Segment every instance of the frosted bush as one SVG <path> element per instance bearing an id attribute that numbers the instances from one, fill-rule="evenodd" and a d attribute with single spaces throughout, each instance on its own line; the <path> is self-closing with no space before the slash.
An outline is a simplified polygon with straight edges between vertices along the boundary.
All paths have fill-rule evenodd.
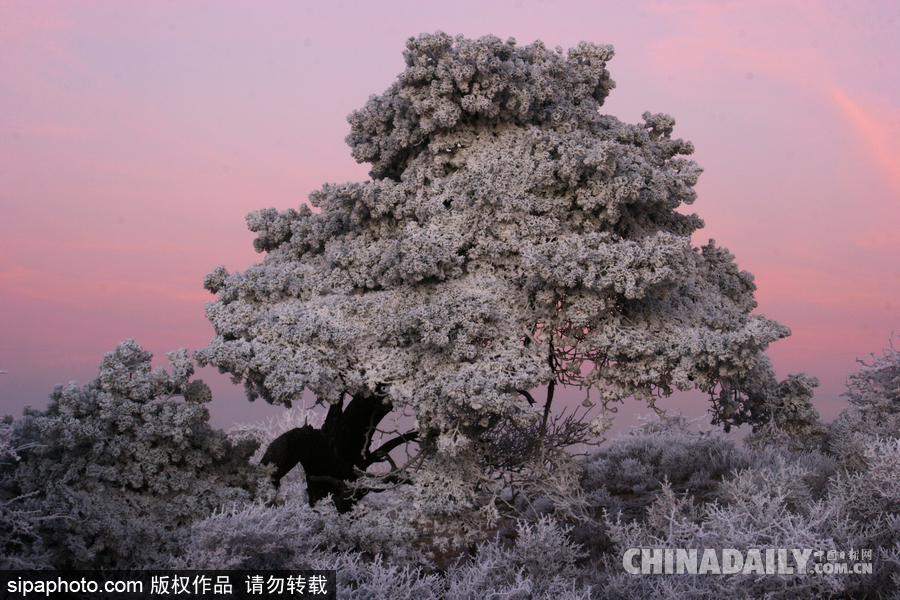
<path id="1" fill-rule="evenodd" d="M 330 555 L 321 555 L 310 562 L 310 567 L 318 569 L 333 569 L 337 571 L 338 598 L 342 600 L 379 600 L 393 598 L 407 600 L 444 600 L 445 580 L 440 574 L 426 573 L 421 569 L 409 566 L 400 566 L 386 563 L 379 557 L 370 561 L 355 553 L 341 553 Z"/>
<path id="2" fill-rule="evenodd" d="M 667 485 L 649 508 L 645 521 L 609 520 L 608 531 L 617 549 L 606 562 L 611 575 L 607 592 L 610 597 L 679 598 L 762 598 L 828 597 L 843 591 L 846 577 L 831 575 L 776 575 L 744 574 L 708 576 L 685 575 L 647 576 L 626 574 L 621 571 L 621 559 L 626 549 L 646 547 L 659 548 L 736 549 L 745 553 L 752 548 L 809 548 L 825 551 L 837 549 L 827 512 L 811 501 L 811 492 L 803 482 L 806 472 L 802 467 L 790 463 L 789 456 L 774 465 L 743 470 L 723 482 L 717 501 L 696 505 L 688 494 L 677 494 Z"/>
<path id="3" fill-rule="evenodd" d="M 305 503 L 299 504 L 291 503 L 275 508 L 261 504 L 251 504 L 224 509 L 192 525 L 189 537 L 184 541 L 184 552 L 170 561 L 166 567 L 184 569 L 287 569 L 296 557 L 300 545 L 312 543 L 312 548 L 328 537 L 326 532 L 321 540 L 316 538 L 311 522 L 315 516 Z"/>
<path id="4" fill-rule="evenodd" d="M 345 598 L 439 598 L 443 600 L 477 600 L 491 598 L 569 600 L 592 598 L 590 584 L 585 584 L 577 563 L 583 559 L 584 553 L 567 539 L 566 532 L 554 521 L 546 518 L 534 523 L 519 523 L 517 540 L 508 546 L 499 540 L 478 545 L 471 558 L 445 570 L 441 576 L 427 573 L 425 569 L 391 566 L 379 560 L 365 564 L 357 558 L 346 555 L 335 557 L 334 562 L 316 562 L 319 568 L 338 567 L 339 583 L 352 588 L 341 594 Z"/>
<path id="5" fill-rule="evenodd" d="M 545 513 L 552 513 L 559 519 L 578 519 L 584 511 L 586 504 L 580 478 L 582 469 L 575 450 L 579 447 L 593 446 L 586 418 L 577 412 L 567 415 L 563 413 L 543 421 L 535 420 L 523 426 L 503 419 L 480 438 L 478 450 L 486 469 L 482 489 L 491 493 L 490 502 L 496 507 L 499 514 L 507 518 L 536 518 Z"/>
<path id="6" fill-rule="evenodd" d="M 874 550 L 873 575 L 866 580 L 855 581 L 859 589 L 871 592 L 885 589 L 900 571 L 896 562 L 896 551 L 900 543 L 900 439 L 893 438 L 881 439 L 872 437 L 860 449 L 864 469 L 851 472 L 840 472 L 832 479 L 825 509 L 833 523 L 833 531 L 836 542 L 843 548 L 866 548 Z"/>
<path id="7" fill-rule="evenodd" d="M 828 428 L 827 447 L 840 461 L 848 472 L 866 470 L 866 449 L 875 438 L 900 438 L 900 353 L 893 346 L 892 340 L 890 347 L 884 350 L 881 357 L 872 356 L 871 362 L 856 359 L 862 366 L 858 371 L 850 375 L 847 392 L 843 394 L 851 403 Z"/>
<path id="8" fill-rule="evenodd" d="M 648 420 L 625 436 L 620 437 L 586 458 L 582 463 L 583 470 L 582 481 L 589 503 L 597 509 L 605 509 L 614 515 L 621 513 L 626 519 L 643 518 L 647 508 L 656 498 L 666 484 L 678 493 L 688 491 L 699 500 L 709 500 L 713 498 L 720 481 L 727 475 L 750 464 L 750 454 L 745 450 L 737 448 L 717 430 L 703 431 L 690 431 L 688 422 L 680 416 Z"/>
<path id="9" fill-rule="evenodd" d="M 744 441 L 755 448 L 763 448 L 767 446 L 784 446 L 791 450 L 801 450 L 818 446 L 826 433 L 826 428 L 819 420 L 819 414 L 812 405 L 813 389 L 819 385 L 818 379 L 802 374 L 791 375 L 772 389 L 767 395 L 766 411 L 768 415 L 768 421 L 754 428 Z"/>
<path id="10" fill-rule="evenodd" d="M 530 595 L 508 597 L 550 597 L 573 589 L 573 584 L 580 575 L 577 563 L 586 557 L 585 553 L 568 539 L 567 532 L 555 521 L 546 516 L 535 523 L 519 521 L 514 543 L 507 548 L 500 539 L 479 545 L 475 558 L 470 562 L 448 572 L 448 598 L 469 598 L 486 597 L 491 592 L 499 594 L 506 588 L 506 593 L 510 595 L 512 590 L 526 589 Z"/>
<path id="11" fill-rule="evenodd" d="M 872 355 L 870 362 L 858 358 L 861 368 L 849 376 L 846 394 L 850 404 L 829 427 L 824 449 L 837 461 L 837 473 L 830 479 L 826 507 L 834 522 L 834 536 L 841 546 L 847 548 L 867 548 L 875 550 L 873 575 L 866 579 L 854 580 L 849 588 L 855 595 L 878 594 L 892 587 L 900 575 L 896 558 L 900 544 L 900 428 L 900 353 L 893 346 L 893 340 L 880 356 Z"/>
<path id="12" fill-rule="evenodd" d="M 793 414 L 788 410 L 770 420 L 771 427 L 758 428 L 750 440 L 757 449 L 715 449 L 718 457 L 739 456 L 728 465 L 698 503 L 692 486 L 683 485 L 684 472 L 676 468 L 662 468 L 663 456 L 679 456 L 696 464 L 690 469 L 706 470 L 709 457 L 697 443 L 697 435 L 656 420 L 585 460 L 585 480 L 595 505 L 610 509 L 606 528 L 615 548 L 604 559 L 610 578 L 604 592 L 609 597 L 690 598 L 895 597 L 900 573 L 900 424 L 897 393 L 900 382 L 900 356 L 892 347 L 850 376 L 847 395 L 851 404 L 829 428 L 821 446 L 815 442 L 822 430 L 807 405 L 814 381 L 801 376 L 788 378 L 776 396 L 797 409 Z M 699 577 L 683 575 L 661 577 L 629 575 L 616 570 L 625 549 L 633 547 L 690 548 L 807 548 L 823 551 L 874 550 L 872 575 L 819 575 L 805 578 L 793 575 Z M 632 494 L 650 501 L 645 511 L 627 512 L 620 497 Z M 799 443 L 788 443 L 793 435 Z"/>
<path id="13" fill-rule="evenodd" d="M 406 518 L 399 508 L 388 509 L 384 506 L 372 508 L 365 503 L 358 504 L 351 512 L 340 514 L 331 504 L 323 503 L 311 508 L 302 497 L 288 497 L 282 505 L 254 503 L 230 507 L 193 524 L 182 555 L 173 559 L 169 567 L 190 569 L 240 569 L 279 568 L 288 569 L 305 568 L 313 562 L 338 553 L 351 553 L 367 560 L 380 559 L 397 566 L 426 564 L 425 558 L 415 545 L 416 532 L 404 522 Z"/>
<path id="14" fill-rule="evenodd" d="M 612 546 L 600 556 L 606 578 L 601 584 L 605 597 L 698 598 L 884 597 L 885 591 L 895 589 L 900 545 L 900 439 L 858 434 L 859 469 L 851 471 L 823 448 L 796 452 L 783 445 L 758 450 L 733 448 L 733 443 L 720 437 L 686 430 L 678 421 L 655 420 L 618 439 L 586 459 L 584 479 L 592 504 L 607 511 L 605 534 Z M 644 576 L 622 573 L 621 562 L 625 549 L 638 547 L 715 549 L 806 548 L 823 552 L 874 549 L 872 575 L 726 575 L 705 578 L 691 575 Z M 684 484 L 699 473 L 716 473 L 715 477 L 704 476 L 705 487 Z M 678 457 L 693 464 L 686 472 L 677 460 L 669 464 L 664 457 Z M 727 461 L 713 470 L 710 459 Z"/>
<path id="15" fill-rule="evenodd" d="M 18 446 L 14 436 L 12 415 L 0 415 L 0 570 L 13 569 L 40 569 L 50 567 L 37 528 L 42 520 L 60 518 L 53 515 L 42 515 L 40 511 L 24 509 L 24 501 L 28 498 L 19 494 L 12 481 L 15 470 L 21 458 L 19 453 L 27 449 L 27 446 Z"/>
<path id="16" fill-rule="evenodd" d="M 328 557 L 324 556 L 310 565 L 322 569 L 336 569 L 338 576 L 338 597 L 347 600 L 377 600 L 388 599 L 421 600 L 480 600 L 484 598 L 520 600 L 589 600 L 595 597 L 590 586 L 582 585 L 575 581 L 562 581 L 558 576 L 549 582 L 536 580 L 521 569 L 513 573 L 507 578 L 497 571 L 498 563 L 493 559 L 486 559 L 469 566 L 450 569 L 444 574 L 428 573 L 421 568 L 403 567 L 388 564 L 378 559 L 371 562 L 361 560 L 358 555 L 344 553 Z"/>
<path id="17" fill-rule="evenodd" d="M 883 350 L 880 357 L 872 356 L 872 361 L 868 363 L 861 359 L 856 360 L 863 365 L 858 371 L 850 375 L 848 385 L 848 391 L 844 394 L 854 406 L 862 408 L 871 408 L 883 413 L 893 413 L 900 412 L 900 353 L 893 346 L 893 340 L 891 338 L 889 348 Z"/>
<path id="18" fill-rule="evenodd" d="M 44 515 L 38 530 L 56 568 L 142 568 L 179 553 L 182 538 L 190 522 L 206 516 L 225 503 L 246 501 L 252 496 L 257 474 L 247 461 L 257 447 L 252 441 L 234 445 L 224 433 L 209 427 L 206 404 L 212 396 L 201 380 L 190 381 L 194 369 L 185 348 L 168 353 L 172 374 L 162 368 L 150 369 L 151 354 L 129 339 L 104 356 L 97 380 L 80 387 L 74 382 L 54 389 L 45 412 L 26 407 L 23 417 L 13 424 L 16 442 L 27 446 L 10 482 L 26 508 Z"/>
<path id="19" fill-rule="evenodd" d="M 510 535 L 502 536 L 473 548 L 470 556 L 458 556 L 455 562 L 439 567 L 432 553 L 421 544 L 427 540 L 402 523 L 407 518 L 395 498 L 393 510 L 370 509 L 364 501 L 348 513 L 340 514 L 330 504 L 322 503 L 313 509 L 299 500 L 289 500 L 280 506 L 252 504 L 221 511 L 193 525 L 183 553 L 165 565 L 169 568 L 200 569 L 316 568 L 337 570 L 341 598 L 519 598 L 590 598 L 591 570 L 583 571 L 586 554 L 570 539 L 569 530 L 547 516 L 535 522 L 516 522 Z"/>

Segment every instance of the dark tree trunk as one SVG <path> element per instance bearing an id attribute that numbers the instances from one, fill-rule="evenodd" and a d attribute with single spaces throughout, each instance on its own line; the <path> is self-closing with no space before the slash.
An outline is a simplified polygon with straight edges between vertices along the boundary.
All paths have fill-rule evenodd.
<path id="1" fill-rule="evenodd" d="M 383 401 L 379 395 L 353 396 L 345 410 L 343 399 L 329 408 L 325 421 L 320 430 L 308 425 L 288 431 L 277 438 L 269 445 L 261 462 L 265 465 L 271 464 L 275 465 L 273 480 L 277 487 L 281 479 L 298 464 L 302 464 L 306 479 L 310 506 L 331 494 L 338 512 L 348 512 L 365 492 L 352 490 L 348 485 L 357 479 L 356 469 L 363 471 L 375 462 L 385 460 L 386 453 L 401 443 L 415 439 L 415 433 L 411 432 L 388 441 L 373 453 L 368 450 L 378 424 L 391 411 L 391 406 Z"/>

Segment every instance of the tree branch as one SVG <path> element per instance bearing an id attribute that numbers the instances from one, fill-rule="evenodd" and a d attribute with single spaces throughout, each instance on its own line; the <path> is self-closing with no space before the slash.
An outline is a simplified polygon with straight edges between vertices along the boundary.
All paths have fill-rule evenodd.
<path id="1" fill-rule="evenodd" d="M 522 390 L 517 390 L 517 393 L 525 397 L 529 403 L 530 405 L 534 406 L 536 403 L 535 399 L 534 399 L 528 391 Z"/>
<path id="2" fill-rule="evenodd" d="M 417 430 L 412 430 L 404 434 L 395 437 L 381 445 L 378 449 L 372 452 L 368 452 L 364 462 L 365 468 L 376 462 L 383 462 L 388 454 L 394 449 L 402 444 L 415 440 L 420 436 Z"/>

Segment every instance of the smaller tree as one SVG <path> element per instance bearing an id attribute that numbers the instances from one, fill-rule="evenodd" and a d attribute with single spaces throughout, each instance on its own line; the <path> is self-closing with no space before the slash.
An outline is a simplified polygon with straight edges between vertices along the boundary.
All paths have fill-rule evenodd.
<path id="1" fill-rule="evenodd" d="M 847 397 L 850 404 L 828 428 L 828 447 L 849 471 L 862 471 L 867 469 L 866 449 L 877 438 L 900 438 L 900 351 L 894 348 L 892 335 L 889 347 L 884 349 L 881 356 L 871 355 L 871 362 L 857 357 L 857 362 L 862 365 L 859 370 L 849 376 L 847 390 L 842 396 Z"/>
<path id="2" fill-rule="evenodd" d="M 223 432 L 209 427 L 209 413 L 204 404 L 212 398 L 209 388 L 200 380 L 190 381 L 194 368 L 185 348 L 167 353 L 173 372 L 150 368 L 151 354 L 129 339 L 104 356 L 97 379 L 81 388 L 74 382 L 54 388 L 46 411 L 25 408 L 24 417 L 13 424 L 13 436 L 21 458 L 4 493 L 22 498 L 23 509 L 44 515 L 37 528 L 56 568 L 145 568 L 178 551 L 180 538 L 193 520 L 207 516 L 225 503 L 249 500 L 258 474 L 247 461 L 259 445 L 249 441 L 233 444 Z"/>
<path id="3" fill-rule="evenodd" d="M 857 371 L 849 376 L 848 391 L 843 394 L 853 406 L 863 409 L 870 409 L 883 413 L 900 413 L 900 352 L 893 347 L 893 335 L 887 349 L 882 350 L 882 356 L 871 355 L 872 360 L 869 364 L 865 360 L 857 358 L 857 362 L 863 366 Z"/>
<path id="4" fill-rule="evenodd" d="M 819 412 L 812 406 L 813 389 L 820 384 L 817 378 L 802 373 L 791 375 L 768 391 L 765 412 L 768 416 L 768 421 L 755 427 L 753 432 L 745 439 L 749 444 L 759 449 L 769 445 L 785 446 L 794 451 L 808 449 L 819 444 L 826 433 L 826 429 L 819 419 Z"/>

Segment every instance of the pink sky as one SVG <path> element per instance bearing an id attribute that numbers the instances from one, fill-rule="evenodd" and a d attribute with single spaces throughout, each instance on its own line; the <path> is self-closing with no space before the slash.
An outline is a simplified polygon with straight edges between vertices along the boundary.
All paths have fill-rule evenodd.
<path id="1" fill-rule="evenodd" d="M 0 411 L 20 415 L 25 404 L 43 408 L 54 384 L 94 379 L 102 354 L 126 338 L 135 338 L 163 364 L 166 349 L 204 347 L 214 332 L 204 316 L 203 276 L 221 263 L 233 272 L 259 260 L 243 217 L 252 209 L 296 207 L 323 183 L 366 179 L 368 167 L 355 164 L 343 139 L 349 130 L 345 116 L 390 85 L 403 68 L 402 51 L 407 37 L 437 30 L 473 37 L 489 34 L 568 48 L 583 40 L 615 45 L 616 58 L 608 65 L 616 85 L 603 111 L 634 123 L 646 109 L 676 117 L 675 135 L 694 142 L 697 162 L 705 168 L 693 208 L 707 223 L 694 242 L 712 238 L 735 253 L 739 266 L 756 274 L 758 311 L 791 327 L 793 335 L 769 348 L 779 378 L 802 370 L 821 379 L 816 402 L 825 417 L 833 418 L 855 357 L 880 351 L 900 326 L 900 6 L 896 2 L 742 1 L 428 2 L 4 2 L 0 8 L 0 371 Z M 210 368 L 198 373 L 213 386 L 212 421 L 217 427 L 261 419 L 278 411 L 263 404 L 248 404 L 240 390 Z M 695 417 L 707 408 L 697 398 L 676 402 Z"/>

